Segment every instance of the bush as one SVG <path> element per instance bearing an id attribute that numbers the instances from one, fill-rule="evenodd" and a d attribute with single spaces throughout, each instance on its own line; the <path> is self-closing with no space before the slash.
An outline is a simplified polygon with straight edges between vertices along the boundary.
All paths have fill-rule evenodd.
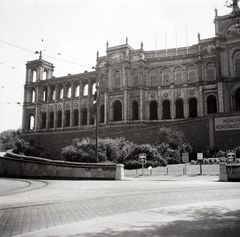
<path id="1" fill-rule="evenodd" d="M 27 156 L 41 157 L 41 151 L 39 149 L 33 148 L 28 148 L 24 151 L 24 155 Z"/>
<path id="2" fill-rule="evenodd" d="M 129 160 L 124 163 L 124 168 L 127 169 L 138 169 L 142 167 L 142 166 L 138 161 L 134 160 Z"/>
<path id="3" fill-rule="evenodd" d="M 20 140 L 19 133 L 18 131 L 10 130 L 6 130 L 8 131 L 4 131 L 0 133 L 0 150 L 7 150 L 16 148 L 16 145 L 15 145 L 18 140 Z"/>
<path id="4" fill-rule="evenodd" d="M 236 157 L 239 158 L 240 158 L 240 146 L 239 146 L 235 148 L 236 152 Z"/>

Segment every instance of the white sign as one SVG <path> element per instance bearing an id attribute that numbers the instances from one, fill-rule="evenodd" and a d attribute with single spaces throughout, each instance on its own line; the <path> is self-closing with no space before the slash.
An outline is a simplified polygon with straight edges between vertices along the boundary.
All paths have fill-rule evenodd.
<path id="1" fill-rule="evenodd" d="M 139 156 L 139 162 L 143 164 L 146 164 L 146 154 L 144 153 L 140 153 Z"/>
<path id="2" fill-rule="evenodd" d="M 219 117 L 215 118 L 215 131 L 221 131 L 236 130 L 240 130 L 240 116 L 231 116 L 227 117 Z"/>
<path id="3" fill-rule="evenodd" d="M 197 153 L 197 160 L 203 160 L 203 153 Z"/>
<path id="4" fill-rule="evenodd" d="M 182 162 L 189 162 L 189 153 L 182 153 Z"/>

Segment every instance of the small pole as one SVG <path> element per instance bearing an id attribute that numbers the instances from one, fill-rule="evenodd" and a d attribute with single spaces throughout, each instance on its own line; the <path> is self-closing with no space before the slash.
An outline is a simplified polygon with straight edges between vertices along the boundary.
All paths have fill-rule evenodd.
<path id="1" fill-rule="evenodd" d="M 185 163 L 185 175 L 187 175 L 186 162 Z"/>
<path id="2" fill-rule="evenodd" d="M 144 163 L 143 158 L 142 161 L 142 175 L 143 175 Z"/>
<path id="3" fill-rule="evenodd" d="M 202 174 L 202 161 L 200 159 L 200 174 Z"/>

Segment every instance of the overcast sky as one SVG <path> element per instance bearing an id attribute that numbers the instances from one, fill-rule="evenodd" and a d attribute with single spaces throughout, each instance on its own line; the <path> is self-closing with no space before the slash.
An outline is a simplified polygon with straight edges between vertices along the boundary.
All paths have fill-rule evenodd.
<path id="1" fill-rule="evenodd" d="M 226 0 L 101 0 L 0 0 L 0 132 L 9 129 L 17 129 L 21 127 L 23 97 L 25 78 L 25 64 L 29 61 L 36 59 L 40 56 L 34 54 L 35 51 L 43 50 L 43 59 L 54 64 L 55 68 L 54 73 L 56 77 L 80 73 L 91 68 L 96 62 L 96 52 L 99 51 L 100 56 L 105 56 L 106 42 L 109 41 L 109 47 L 124 44 L 127 36 L 129 45 L 135 49 L 139 49 L 142 40 L 144 50 L 165 49 L 167 40 L 167 47 L 172 48 L 190 45 L 197 44 L 197 33 L 201 33 L 201 39 L 215 37 L 214 25 L 215 7 L 217 8 L 219 16 L 228 14 L 232 10 L 224 6 Z"/>

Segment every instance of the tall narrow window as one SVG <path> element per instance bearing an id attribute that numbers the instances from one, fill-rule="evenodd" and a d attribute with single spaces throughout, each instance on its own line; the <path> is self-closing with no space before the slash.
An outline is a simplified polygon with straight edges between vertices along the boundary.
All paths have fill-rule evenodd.
<path id="1" fill-rule="evenodd" d="M 83 108 L 82 111 L 82 125 L 87 125 L 87 113 L 88 113 L 86 108 Z"/>
<path id="2" fill-rule="evenodd" d="M 162 71 L 162 84 L 165 85 L 170 85 L 170 70 L 168 68 L 164 68 Z"/>
<path id="3" fill-rule="evenodd" d="M 238 50 L 234 53 L 233 57 L 234 71 L 234 76 L 236 77 L 240 77 L 240 50 Z"/>
<path id="4" fill-rule="evenodd" d="M 114 74 L 115 84 L 115 88 L 120 88 L 120 80 L 121 78 L 120 71 L 116 71 Z"/>
<path id="5" fill-rule="evenodd" d="M 57 127 L 62 127 L 62 111 L 58 111 L 57 116 Z"/>
<path id="6" fill-rule="evenodd" d="M 189 101 L 189 117 L 197 117 L 197 100 L 195 98 L 191 98 Z"/>
<path id="7" fill-rule="evenodd" d="M 79 112 L 76 108 L 74 111 L 74 117 L 73 124 L 74 122 L 73 126 L 78 126 L 79 116 Z"/>
<path id="8" fill-rule="evenodd" d="M 46 112 L 43 112 L 42 114 L 42 118 L 41 127 L 42 129 L 46 129 Z"/>
<path id="9" fill-rule="evenodd" d="M 36 96 L 34 88 L 32 91 L 32 102 L 33 104 L 36 100 Z"/>
<path id="10" fill-rule="evenodd" d="M 150 120 L 157 120 L 158 118 L 158 113 L 157 102 L 155 101 L 151 101 L 150 104 Z"/>
<path id="11" fill-rule="evenodd" d="M 182 99 L 177 99 L 176 102 L 176 118 L 184 118 L 184 114 L 183 101 Z"/>
<path id="12" fill-rule="evenodd" d="M 163 103 L 163 119 L 170 119 L 171 118 L 170 107 L 170 101 L 168 100 L 164 100 Z"/>
<path id="13" fill-rule="evenodd" d="M 209 95 L 207 98 L 207 113 L 217 113 L 217 101 L 215 96 L 213 95 Z"/>
<path id="14" fill-rule="evenodd" d="M 47 102 L 48 91 L 48 87 L 46 86 L 44 86 L 43 91 L 43 96 L 42 100 L 43 102 Z"/>
<path id="15" fill-rule="evenodd" d="M 151 83 L 149 83 L 151 87 L 156 87 L 157 85 L 157 71 L 154 69 L 150 70 L 149 78 L 150 82 Z"/>
<path id="16" fill-rule="evenodd" d="M 65 126 L 68 127 L 70 126 L 70 111 L 68 110 L 66 110 L 65 115 Z"/>
<path id="17" fill-rule="evenodd" d="M 33 130 L 35 125 L 35 120 L 33 115 L 31 115 L 30 118 L 30 130 Z"/>
<path id="18" fill-rule="evenodd" d="M 100 123 L 104 123 L 104 106 L 103 103 L 100 107 Z"/>
<path id="19" fill-rule="evenodd" d="M 178 84 L 182 84 L 183 80 L 183 71 L 181 67 L 176 67 L 174 71 L 175 79 L 175 84 L 180 85 Z"/>
<path id="20" fill-rule="evenodd" d="M 51 98 L 49 99 L 54 100 L 56 99 L 56 92 L 55 87 L 53 84 L 51 87 Z"/>
<path id="21" fill-rule="evenodd" d="M 36 82 L 37 78 L 37 74 L 36 70 L 33 70 L 32 73 L 32 82 Z"/>
<path id="22" fill-rule="evenodd" d="M 49 128 L 54 128 L 54 112 L 50 112 L 49 117 Z"/>
<path id="23" fill-rule="evenodd" d="M 83 96 L 87 96 L 88 94 L 88 84 L 85 84 L 83 87 Z"/>
<path id="24" fill-rule="evenodd" d="M 215 65 L 212 63 L 208 63 L 206 66 L 206 80 L 208 81 L 212 81 L 216 79 L 215 69 Z"/>
<path id="25" fill-rule="evenodd" d="M 139 77 L 138 70 L 135 69 L 133 72 L 132 78 L 133 76 L 133 87 L 137 87 L 139 84 Z"/>
<path id="26" fill-rule="evenodd" d="M 114 102 L 113 107 L 113 121 L 121 121 L 122 119 L 122 103 L 118 100 Z"/>
<path id="27" fill-rule="evenodd" d="M 95 82 L 92 86 L 92 95 L 94 95 L 96 91 L 96 84 Z"/>
<path id="28" fill-rule="evenodd" d="M 188 67 L 187 72 L 188 79 L 188 83 L 195 83 L 196 81 L 196 70 L 195 66 L 192 65 Z"/>
<path id="29" fill-rule="evenodd" d="M 75 97 L 79 97 L 79 88 L 80 88 L 78 84 L 75 88 L 74 95 Z"/>
<path id="30" fill-rule="evenodd" d="M 61 83 L 58 87 L 58 94 L 57 99 L 62 100 L 63 98 L 63 86 Z"/>
<path id="31" fill-rule="evenodd" d="M 138 102 L 137 101 L 133 101 L 132 104 L 132 119 L 134 120 L 138 120 Z"/>

